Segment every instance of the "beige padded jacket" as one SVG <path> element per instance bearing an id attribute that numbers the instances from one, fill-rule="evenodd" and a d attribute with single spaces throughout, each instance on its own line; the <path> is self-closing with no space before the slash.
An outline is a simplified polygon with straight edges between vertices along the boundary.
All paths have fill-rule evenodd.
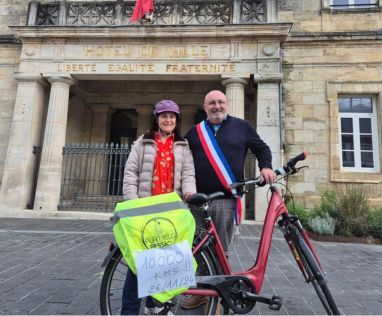
<path id="1" fill-rule="evenodd" d="M 154 140 L 143 135 L 139 137 L 133 146 L 125 166 L 123 184 L 123 191 L 124 199 L 128 200 L 143 197 L 151 196 L 152 184 L 152 178 L 157 147 Z M 175 140 L 173 148 L 174 158 L 174 189 L 182 198 L 184 193 L 190 192 L 196 193 L 195 176 L 195 172 L 192 154 L 186 140 L 182 138 L 181 140 Z"/>

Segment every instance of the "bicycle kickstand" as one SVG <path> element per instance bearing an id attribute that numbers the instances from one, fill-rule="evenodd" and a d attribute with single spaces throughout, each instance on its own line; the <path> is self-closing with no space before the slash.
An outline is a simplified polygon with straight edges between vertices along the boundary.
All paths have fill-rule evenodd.
<path id="1" fill-rule="evenodd" d="M 244 298 L 254 301 L 263 303 L 269 305 L 269 308 L 273 310 L 280 310 L 281 306 L 282 306 L 283 302 L 282 298 L 279 296 L 272 296 L 272 298 L 269 298 L 257 295 L 253 293 L 247 292 L 243 292 L 242 294 Z"/>

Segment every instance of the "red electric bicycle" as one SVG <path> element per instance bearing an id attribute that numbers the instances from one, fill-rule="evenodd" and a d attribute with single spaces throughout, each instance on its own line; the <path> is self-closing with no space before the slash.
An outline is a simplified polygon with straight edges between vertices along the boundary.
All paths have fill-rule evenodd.
<path id="1" fill-rule="evenodd" d="M 329 315 L 339 315 L 340 312 L 331 294 L 319 260 L 306 233 L 297 217 L 289 214 L 287 208 L 279 191 L 274 184 L 270 188 L 271 195 L 261 236 L 256 261 L 252 267 L 246 271 L 240 272 L 233 272 L 226 257 L 213 222 L 207 213 L 210 203 L 224 193 L 218 192 L 208 195 L 200 193 L 194 194 L 188 202 L 199 206 L 205 213 L 206 229 L 197 228 L 194 241 L 193 253 L 198 263 L 197 276 L 197 287 L 188 290 L 165 304 L 158 305 L 158 314 L 202 314 L 215 315 L 218 304 L 221 303 L 225 314 L 231 310 L 235 313 L 242 314 L 249 313 L 257 302 L 268 304 L 270 309 L 279 310 L 282 305 L 282 300 L 279 296 L 268 297 L 260 296 L 269 254 L 274 226 L 276 222 L 283 233 L 289 247 L 306 282 L 312 284 L 323 306 L 325 312 Z M 104 262 L 106 266 L 101 285 L 100 302 L 101 314 L 120 314 L 122 298 L 122 292 L 126 274 L 127 266 L 118 247 L 112 246 L 109 255 Z M 295 168 L 296 162 L 306 159 L 306 153 L 302 153 L 289 161 L 285 166 L 275 170 L 278 180 L 285 176 L 297 173 L 302 168 Z M 185 310 L 181 306 L 181 300 L 192 295 L 205 296 L 204 303 L 194 309 Z M 250 185 L 262 185 L 259 179 L 252 179 L 232 184 L 232 187 L 246 191 Z"/>

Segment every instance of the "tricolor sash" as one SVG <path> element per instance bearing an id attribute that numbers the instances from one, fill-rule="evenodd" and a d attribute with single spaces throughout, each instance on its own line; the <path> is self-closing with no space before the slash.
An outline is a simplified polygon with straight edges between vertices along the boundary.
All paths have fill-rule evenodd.
<path id="1" fill-rule="evenodd" d="M 235 221 L 236 225 L 240 224 L 242 212 L 241 197 L 237 193 L 236 189 L 231 188 L 229 185 L 236 182 L 235 177 L 233 173 L 210 128 L 207 126 L 205 121 L 203 121 L 196 125 L 197 133 L 202 145 L 202 146 L 209 161 L 214 170 L 222 184 L 227 190 L 231 192 L 234 197 L 236 201 Z"/>

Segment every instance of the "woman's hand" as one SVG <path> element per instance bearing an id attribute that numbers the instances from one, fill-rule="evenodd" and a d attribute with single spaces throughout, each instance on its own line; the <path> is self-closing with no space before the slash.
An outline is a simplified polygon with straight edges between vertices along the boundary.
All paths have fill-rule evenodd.
<path id="1" fill-rule="evenodd" d="M 184 200 L 186 201 L 194 194 L 192 192 L 188 192 L 184 194 Z"/>

